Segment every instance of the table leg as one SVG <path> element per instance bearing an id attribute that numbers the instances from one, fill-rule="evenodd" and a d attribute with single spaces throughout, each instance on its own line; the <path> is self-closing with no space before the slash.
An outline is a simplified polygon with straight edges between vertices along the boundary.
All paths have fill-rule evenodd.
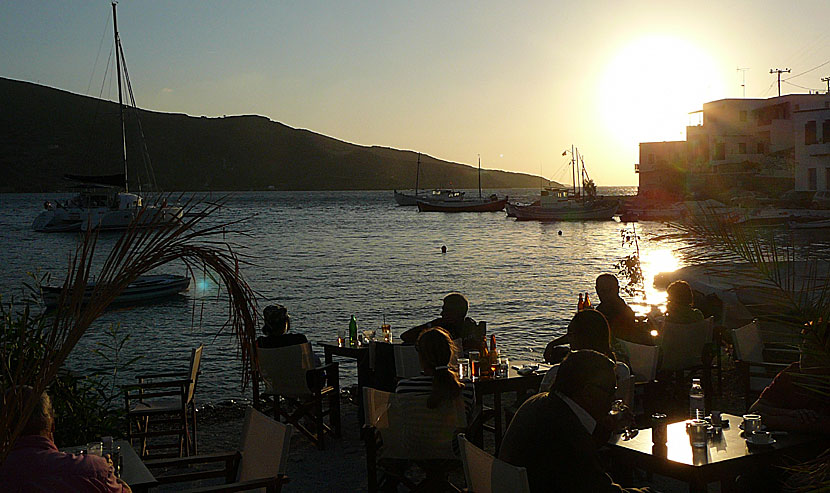
<path id="1" fill-rule="evenodd" d="M 497 392 L 493 394 L 494 400 L 494 414 L 495 412 L 494 421 L 495 447 L 495 455 L 498 456 L 503 433 L 502 432 L 502 416 L 501 393 Z"/>
<path id="2" fill-rule="evenodd" d="M 368 351 L 367 354 L 358 357 L 356 363 L 357 363 L 358 379 L 358 385 L 357 389 L 358 395 L 358 422 L 360 427 L 362 428 L 364 421 L 363 387 L 369 383 L 369 370 L 370 372 L 369 364 Z"/>
<path id="3" fill-rule="evenodd" d="M 328 364 L 332 363 L 333 359 L 331 350 L 327 347 L 324 347 L 324 354 L 325 364 Z"/>

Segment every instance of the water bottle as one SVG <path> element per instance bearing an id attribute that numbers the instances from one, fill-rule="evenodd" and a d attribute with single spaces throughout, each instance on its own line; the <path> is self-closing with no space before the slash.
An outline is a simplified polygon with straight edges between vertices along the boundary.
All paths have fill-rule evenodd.
<path id="1" fill-rule="evenodd" d="M 356 319 L 354 315 L 352 315 L 349 324 L 349 341 L 351 347 L 357 347 L 357 335 L 358 327 Z"/>
<path id="2" fill-rule="evenodd" d="M 705 415 L 704 402 L 704 394 L 701 383 L 700 378 L 694 378 L 689 392 L 689 403 L 690 406 L 689 419 L 703 419 Z"/>

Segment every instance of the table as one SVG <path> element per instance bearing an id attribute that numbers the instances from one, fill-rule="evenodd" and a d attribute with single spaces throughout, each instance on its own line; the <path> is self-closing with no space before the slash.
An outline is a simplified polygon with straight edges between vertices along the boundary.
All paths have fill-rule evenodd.
<path id="1" fill-rule="evenodd" d="M 352 347 L 347 345 L 341 346 L 335 343 L 318 343 L 318 345 L 324 349 L 324 356 L 325 364 L 331 363 L 334 356 L 349 358 L 356 360 L 358 375 L 358 395 L 357 399 L 358 405 L 358 417 L 359 425 L 362 426 L 364 421 L 363 410 L 363 394 L 362 390 L 369 382 L 370 377 L 369 360 L 369 349 L 368 345 Z"/>
<path id="2" fill-rule="evenodd" d="M 819 438 L 815 435 L 801 433 L 773 434 L 777 442 L 770 446 L 749 446 L 742 437 L 739 425 L 743 421 L 741 417 L 728 414 L 721 415 L 730 421 L 730 426 L 717 435 L 710 436 L 706 448 L 692 448 L 685 427 L 686 420 L 670 424 L 667 428 L 667 446 L 662 450 L 653 447 L 651 429 L 640 430 L 639 435 L 628 441 L 623 441 L 617 436 L 610 442 L 612 454 L 628 467 L 635 467 L 687 482 L 691 492 L 705 492 L 707 483 L 718 481 L 729 481 L 751 466 L 765 466 L 781 457 L 782 453 L 818 443 Z"/>
<path id="3" fill-rule="evenodd" d="M 120 446 L 123 464 L 120 478 L 127 483 L 133 491 L 138 493 L 148 491 L 149 488 L 157 486 L 158 482 L 142 461 L 131 445 L 128 440 L 118 440 L 114 441 L 114 446 Z M 86 445 L 79 445 L 60 449 L 64 452 L 71 453 L 77 453 L 81 450 L 86 449 Z"/>
<path id="4" fill-rule="evenodd" d="M 513 361 L 508 371 L 508 378 L 481 378 L 474 381 L 477 411 L 481 412 L 483 405 L 483 395 L 493 394 L 494 425 L 495 447 L 495 454 L 497 455 L 501 444 L 503 433 L 503 427 L 501 394 L 508 392 L 525 392 L 529 390 L 538 391 L 545 374 L 550 365 L 541 365 L 540 370 L 527 375 L 519 375 L 513 364 L 520 366 L 530 362 L 524 361 Z"/>

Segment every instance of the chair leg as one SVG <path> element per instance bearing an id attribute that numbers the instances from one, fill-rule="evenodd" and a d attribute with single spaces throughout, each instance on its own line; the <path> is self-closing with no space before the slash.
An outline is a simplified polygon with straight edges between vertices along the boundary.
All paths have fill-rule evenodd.
<path id="1" fill-rule="evenodd" d="M 330 396 L 329 411 L 330 413 L 329 418 L 331 423 L 334 430 L 334 436 L 339 438 L 341 435 L 341 424 L 340 405 L 339 392 L 333 391 Z"/>
<path id="2" fill-rule="evenodd" d="M 315 432 L 318 440 L 318 449 L 324 450 L 325 430 L 323 426 L 323 414 L 322 397 L 318 395 L 315 397 L 315 401 L 313 415 L 313 421 L 316 428 Z"/>
<path id="3" fill-rule="evenodd" d="M 193 449 L 192 451 L 193 455 L 198 455 L 197 444 L 198 443 L 197 438 L 197 416 L 195 406 L 194 404 L 191 410 L 192 424 L 192 432 L 193 444 L 192 442 Z"/>

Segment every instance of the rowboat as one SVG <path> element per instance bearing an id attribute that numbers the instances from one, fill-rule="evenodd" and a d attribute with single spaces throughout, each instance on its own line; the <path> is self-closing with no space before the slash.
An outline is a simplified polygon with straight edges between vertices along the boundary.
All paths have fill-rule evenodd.
<path id="1" fill-rule="evenodd" d="M 113 304 L 126 305 L 144 303 L 161 299 L 175 295 L 188 289 L 191 278 L 185 276 L 168 274 L 151 275 L 139 276 L 136 280 L 129 284 L 113 302 Z M 42 286 L 42 297 L 44 305 L 49 309 L 57 307 L 63 287 L 58 286 Z M 87 284 L 83 297 L 83 303 L 88 303 L 96 286 L 94 281 Z"/>

